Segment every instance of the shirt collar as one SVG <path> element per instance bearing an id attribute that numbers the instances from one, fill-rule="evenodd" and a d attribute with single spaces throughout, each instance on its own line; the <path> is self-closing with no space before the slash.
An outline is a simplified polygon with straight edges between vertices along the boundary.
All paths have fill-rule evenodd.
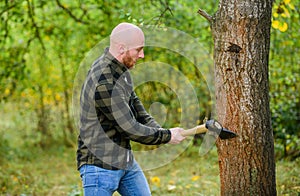
<path id="1" fill-rule="evenodd" d="M 124 64 L 120 62 L 109 52 L 109 48 L 107 47 L 104 52 L 105 58 L 106 58 L 110 61 L 112 66 L 115 70 L 116 71 L 119 73 L 122 73 L 128 71 L 128 69 Z"/>

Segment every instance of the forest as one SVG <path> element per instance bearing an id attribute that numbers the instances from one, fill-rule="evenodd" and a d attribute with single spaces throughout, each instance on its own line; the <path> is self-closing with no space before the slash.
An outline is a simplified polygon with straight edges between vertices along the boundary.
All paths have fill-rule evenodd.
<path id="1" fill-rule="evenodd" d="M 101 55 L 108 43 L 110 33 L 115 26 L 121 22 L 128 22 L 140 26 L 145 34 L 144 57 L 131 72 L 135 86 L 135 90 L 147 110 L 164 128 L 179 126 L 187 128 L 203 123 L 204 119 L 217 118 L 216 111 L 223 108 L 215 108 L 214 67 L 214 42 L 210 22 L 197 12 L 201 8 L 213 16 L 222 1 L 146 0 L 137 1 L 119 0 L 115 1 L 99 0 L 2 0 L 0 4 L 0 18 L 1 22 L 0 35 L 0 173 L 0 195 L 83 195 L 80 177 L 76 167 L 76 157 L 77 139 L 79 132 L 77 123 L 79 106 L 77 101 L 83 79 L 91 63 Z M 272 9 L 268 74 L 271 121 L 274 139 L 274 146 L 276 166 L 276 187 L 278 195 L 300 195 L 300 95 L 299 77 L 300 69 L 300 0 L 278 0 L 273 3 Z M 176 155 L 170 158 L 169 154 L 162 154 L 159 160 L 148 159 L 140 160 L 142 166 L 151 168 L 145 172 L 153 195 L 220 195 L 220 185 L 217 150 L 215 146 L 205 155 L 199 156 L 199 149 L 203 140 L 203 134 L 175 148 Z M 135 151 L 152 150 L 156 147 L 132 143 Z M 155 164 L 162 159 L 167 160 L 159 166 Z"/>

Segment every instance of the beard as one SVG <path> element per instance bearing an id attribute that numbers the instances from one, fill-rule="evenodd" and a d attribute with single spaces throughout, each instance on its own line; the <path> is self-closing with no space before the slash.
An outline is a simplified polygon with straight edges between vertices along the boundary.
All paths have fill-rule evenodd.
<path id="1" fill-rule="evenodd" d="M 125 55 L 123 59 L 123 64 L 129 69 L 134 67 L 135 63 L 134 59 L 130 56 L 129 51 L 126 51 Z"/>

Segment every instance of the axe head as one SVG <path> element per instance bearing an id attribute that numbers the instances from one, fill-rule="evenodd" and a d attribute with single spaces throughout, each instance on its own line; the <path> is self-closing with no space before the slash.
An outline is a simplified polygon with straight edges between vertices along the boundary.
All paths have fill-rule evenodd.
<path id="1" fill-rule="evenodd" d="M 237 134 L 227 129 L 223 128 L 221 124 L 217 121 L 213 119 L 212 120 L 208 120 L 205 124 L 205 126 L 208 130 L 218 134 L 221 139 L 228 139 L 232 138 L 237 137 Z"/>

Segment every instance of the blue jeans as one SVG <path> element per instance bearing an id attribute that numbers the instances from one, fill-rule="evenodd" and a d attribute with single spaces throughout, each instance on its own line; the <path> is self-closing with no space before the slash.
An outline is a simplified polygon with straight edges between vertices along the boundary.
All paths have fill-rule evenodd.
<path id="1" fill-rule="evenodd" d="M 149 186 L 143 172 L 138 164 L 134 161 L 133 165 L 126 170 L 108 170 L 92 165 L 85 165 L 81 166 L 79 170 L 82 181 L 85 196 L 111 196 L 116 190 L 123 196 L 150 196 L 151 194 Z"/>

